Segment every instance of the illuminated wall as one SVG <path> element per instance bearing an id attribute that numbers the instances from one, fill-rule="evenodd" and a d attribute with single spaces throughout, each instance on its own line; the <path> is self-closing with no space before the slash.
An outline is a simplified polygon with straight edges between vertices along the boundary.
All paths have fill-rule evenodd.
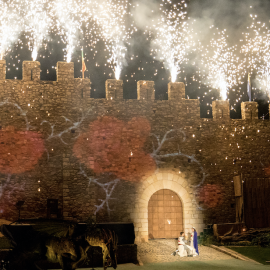
<path id="1" fill-rule="evenodd" d="M 185 99 L 184 83 L 169 83 L 168 88 L 168 100 L 155 100 L 154 82 L 148 81 L 138 81 L 138 100 L 123 100 L 123 84 L 121 80 L 107 80 L 106 85 L 106 99 L 91 99 L 90 94 L 90 79 L 74 79 L 74 70 L 73 63 L 59 62 L 57 66 L 57 82 L 40 81 L 40 62 L 23 62 L 23 80 L 5 80 L 5 61 L 0 61 L 0 212 L 0 218 L 16 220 L 18 212 L 15 205 L 18 200 L 26 200 L 20 215 L 25 218 L 38 217 L 46 217 L 47 199 L 57 199 L 64 218 L 81 221 L 94 216 L 97 221 L 134 222 L 137 239 L 147 239 L 147 200 L 159 189 L 165 188 L 174 190 L 183 202 L 186 229 L 195 224 L 202 231 L 204 224 L 235 221 L 235 200 L 232 180 L 234 175 L 242 173 L 244 178 L 258 178 L 268 177 L 270 162 L 268 157 L 270 128 L 268 121 L 258 120 L 257 103 L 247 102 L 242 104 L 242 120 L 232 120 L 229 116 L 229 103 L 225 101 L 213 101 L 213 119 L 200 119 L 199 100 Z"/>

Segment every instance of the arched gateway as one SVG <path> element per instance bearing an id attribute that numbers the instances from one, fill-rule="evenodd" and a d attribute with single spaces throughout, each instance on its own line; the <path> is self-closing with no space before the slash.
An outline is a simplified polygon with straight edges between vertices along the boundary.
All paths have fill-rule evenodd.
<path id="1" fill-rule="evenodd" d="M 183 230 L 183 213 L 182 204 L 177 194 L 171 190 L 167 189 L 161 189 L 153 194 L 150 199 L 148 205 L 148 233 L 149 239 L 160 238 L 176 238 L 179 236 L 179 232 Z"/>
<path id="2" fill-rule="evenodd" d="M 183 223 L 182 227 L 184 231 L 192 228 L 192 226 L 196 227 L 198 233 L 202 232 L 204 227 L 203 218 L 203 212 L 197 209 L 196 205 L 193 201 L 193 189 L 189 186 L 187 181 L 178 174 L 174 172 L 170 171 L 160 171 L 144 180 L 138 188 L 136 201 L 134 206 L 132 207 L 130 216 L 134 224 L 135 230 L 136 242 L 141 242 L 148 241 L 149 237 L 149 217 L 148 206 L 151 199 L 152 195 L 161 190 L 169 190 L 173 192 L 177 195 L 181 203 L 182 209 L 182 215 Z M 166 239 L 171 237 L 166 237 L 166 233 L 165 235 Z"/>

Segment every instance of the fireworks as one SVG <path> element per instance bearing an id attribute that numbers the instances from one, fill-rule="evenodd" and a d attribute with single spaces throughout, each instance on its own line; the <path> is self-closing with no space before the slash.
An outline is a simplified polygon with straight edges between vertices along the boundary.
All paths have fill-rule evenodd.
<path id="1" fill-rule="evenodd" d="M 128 2 L 124 0 L 118 1 L 109 0 L 105 1 L 97 2 L 94 6 L 94 16 L 93 18 L 101 28 L 101 34 L 105 40 L 105 46 L 109 53 L 109 57 L 108 61 L 107 61 L 114 70 L 116 79 L 120 78 L 122 68 L 126 63 L 125 57 L 127 50 L 126 45 L 128 45 L 130 37 L 133 31 L 133 28 L 126 29 L 126 23 L 129 18 L 130 14 L 128 11 Z"/>
<path id="2" fill-rule="evenodd" d="M 228 89 L 237 84 L 236 67 L 234 64 L 236 57 L 234 57 L 234 47 L 228 47 L 226 39 L 226 30 L 222 31 L 215 32 L 216 38 L 211 38 L 210 45 L 205 46 L 207 48 L 202 47 L 200 50 L 204 52 L 202 56 L 201 62 L 206 72 L 205 76 L 206 78 L 206 84 L 214 88 L 219 89 L 221 100 L 227 100 Z"/>
<path id="3" fill-rule="evenodd" d="M 249 28 L 248 26 L 249 32 L 244 34 L 245 36 L 245 42 L 242 46 L 242 52 L 245 56 L 245 60 L 243 63 L 243 70 L 249 73 L 255 73 L 257 74 L 255 83 L 269 95 L 270 93 L 270 52 L 269 54 L 270 46 L 270 31 L 266 25 L 266 24 L 261 22 L 257 20 L 257 16 L 251 14 L 250 16 L 253 22 Z"/>
<path id="4" fill-rule="evenodd" d="M 1 13 L 0 16 L 0 46 L 1 60 L 2 60 L 4 56 L 6 51 L 10 50 L 11 45 L 17 41 L 19 33 L 20 33 L 21 29 L 22 22 L 21 21 L 17 11 L 18 9 L 16 3 L 5 2 L 1 1 L 0 4 Z"/>
<path id="5" fill-rule="evenodd" d="M 0 50 L 2 59 L 15 48 L 18 50 L 26 47 L 31 51 L 33 60 L 51 56 L 53 49 L 47 49 L 49 42 L 57 41 L 63 50 L 63 59 L 68 62 L 80 62 L 78 50 L 84 45 L 86 65 L 98 68 L 104 77 L 113 76 L 117 79 L 124 78 L 126 82 L 135 82 L 142 79 L 167 80 L 166 75 L 173 82 L 179 80 L 184 81 L 186 86 L 191 85 L 197 89 L 196 95 L 201 101 L 214 89 L 218 89 L 221 100 L 231 99 L 232 108 L 244 97 L 246 92 L 240 87 L 247 79 L 247 73 L 251 75 L 252 84 L 270 94 L 270 32 L 266 24 L 260 22 L 256 15 L 249 15 L 252 23 L 243 34 L 240 41 L 236 39 L 233 44 L 228 38 L 229 34 L 227 30 L 220 30 L 212 26 L 206 32 L 208 37 L 203 40 L 205 28 L 196 25 L 195 20 L 188 17 L 186 0 L 181 0 L 177 3 L 170 0 L 161 0 L 149 5 L 149 18 L 138 23 L 135 18 L 135 11 L 140 14 L 149 3 L 143 1 L 134 3 L 128 0 L 90 0 L 86 1 L 80 0 L 0 0 Z M 145 48 L 143 55 L 138 56 L 137 48 L 131 47 L 135 44 L 140 46 L 142 39 L 148 40 L 145 44 L 151 48 Z M 11 54 L 10 57 L 15 63 L 8 62 L 7 72 L 17 67 L 21 60 L 17 54 L 14 58 Z M 133 60 L 137 65 L 130 74 L 122 74 L 124 66 L 131 65 Z M 141 30 L 142 34 L 139 40 L 135 40 Z M 169 74 L 164 72 L 163 68 L 169 70 Z M 132 69 L 126 67 L 125 72 Z M 211 99 L 217 98 L 210 94 Z M 147 69 L 146 64 L 152 67 Z M 207 100 L 208 107 L 211 102 Z M 153 74 L 146 73 L 150 70 Z M 162 74 L 163 78 L 157 77 Z"/>
<path id="6" fill-rule="evenodd" d="M 177 5 L 172 3 L 169 1 L 161 5 L 162 6 L 160 9 L 161 13 L 156 25 L 153 27 L 153 31 L 155 38 L 152 43 L 153 49 L 156 55 L 157 59 L 163 61 L 166 68 L 170 71 L 171 77 L 171 81 L 174 82 L 177 80 L 177 76 L 180 72 L 180 66 L 183 61 L 187 60 L 186 55 L 191 43 L 192 38 L 190 34 L 192 32 L 186 20 L 186 11 L 182 10 L 187 7 L 185 1 L 183 1 Z"/>
<path id="7" fill-rule="evenodd" d="M 32 52 L 32 59 L 36 60 L 38 52 L 46 38 L 53 32 L 59 35 L 66 46 L 65 51 L 66 62 L 70 62 L 74 51 L 79 45 L 83 32 L 83 21 L 87 26 L 86 32 L 96 31 L 95 25 L 88 22 L 95 21 L 99 28 L 100 33 L 96 35 L 105 39 L 106 48 L 109 52 L 110 57 L 108 61 L 115 72 L 116 78 L 119 79 L 122 67 L 125 65 L 125 54 L 127 50 L 126 46 L 133 30 L 132 26 L 126 29 L 126 23 L 128 15 L 128 2 L 122 1 L 88 1 L 85 7 L 84 1 L 78 0 L 57 0 L 53 1 L 45 0 L 39 0 L 35 1 L 27 0 L 5 2 L 1 1 L 1 5 L 2 13 L 0 18 L 1 22 L 1 55 L 3 56 L 5 52 L 12 44 L 16 42 L 21 31 L 24 31 L 29 37 L 28 47 Z"/>

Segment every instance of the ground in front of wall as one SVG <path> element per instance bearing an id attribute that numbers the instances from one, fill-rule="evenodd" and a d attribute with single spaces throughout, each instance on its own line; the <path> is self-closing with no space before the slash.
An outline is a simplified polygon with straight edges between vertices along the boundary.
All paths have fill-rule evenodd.
<path id="1" fill-rule="evenodd" d="M 177 239 L 157 239 L 155 240 L 150 240 L 147 242 L 138 244 L 138 254 L 140 259 L 144 264 L 147 263 L 173 262 L 187 261 L 188 262 L 193 261 L 197 262 L 198 261 L 203 261 L 226 260 L 233 258 L 228 255 L 224 254 L 209 247 L 204 246 L 200 245 L 199 248 L 199 256 L 193 257 L 182 257 L 182 258 L 178 255 L 172 257 L 171 253 L 178 248 L 178 244 Z"/>
<path id="2" fill-rule="evenodd" d="M 244 247 L 227 247 L 241 254 L 262 264 L 269 265 L 270 267 L 270 263 L 266 263 L 266 261 L 270 261 L 270 248 L 265 248 L 254 246 L 248 246 Z"/>

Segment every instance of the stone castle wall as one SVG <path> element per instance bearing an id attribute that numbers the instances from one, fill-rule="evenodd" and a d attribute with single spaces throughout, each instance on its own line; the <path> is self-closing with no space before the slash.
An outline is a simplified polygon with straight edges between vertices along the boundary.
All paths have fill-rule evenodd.
<path id="1" fill-rule="evenodd" d="M 253 102 L 242 102 L 242 119 L 236 120 L 230 119 L 228 101 L 214 101 L 212 105 L 213 109 L 213 119 L 200 119 L 199 100 L 185 99 L 184 83 L 168 83 L 168 100 L 155 100 L 154 81 L 138 81 L 138 100 L 123 100 L 123 82 L 119 80 L 107 80 L 106 85 L 106 99 L 93 99 L 90 95 L 90 80 L 74 78 L 74 63 L 57 62 L 57 81 L 40 81 L 40 62 L 23 62 L 23 80 L 5 80 L 5 61 L 0 61 L 0 176 L 1 183 L 0 197 L 0 218 L 15 220 L 18 214 L 15 204 L 19 200 L 25 200 L 21 213 L 23 218 L 40 217 L 47 217 L 47 199 L 57 199 L 64 219 L 82 221 L 94 216 L 98 222 L 134 222 L 137 240 L 147 240 L 147 203 L 153 193 L 162 188 L 172 189 L 178 194 L 184 206 L 184 219 L 185 229 L 195 225 L 201 231 L 206 223 L 235 222 L 235 204 L 233 176 L 241 173 L 244 178 L 261 178 L 268 177 L 270 162 L 268 158 L 270 121 L 258 120 L 257 104 Z"/>

